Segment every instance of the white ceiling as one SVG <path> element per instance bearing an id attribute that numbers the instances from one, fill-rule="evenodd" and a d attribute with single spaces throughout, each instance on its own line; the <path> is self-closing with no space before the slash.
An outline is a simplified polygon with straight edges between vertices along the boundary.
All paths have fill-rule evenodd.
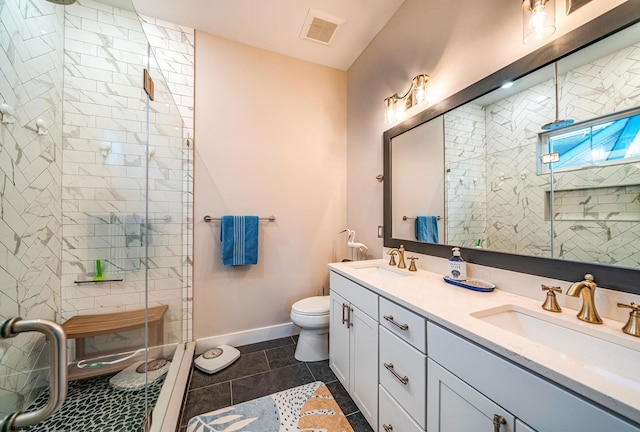
<path id="1" fill-rule="evenodd" d="M 136 10 L 141 14 L 150 16 L 246 44 L 343 70 L 347 70 L 405 0 L 182 0 L 178 2 L 174 0 L 133 0 Z M 309 9 L 333 16 L 346 21 L 339 29 L 330 46 L 311 41 L 300 39 L 299 36 Z"/>

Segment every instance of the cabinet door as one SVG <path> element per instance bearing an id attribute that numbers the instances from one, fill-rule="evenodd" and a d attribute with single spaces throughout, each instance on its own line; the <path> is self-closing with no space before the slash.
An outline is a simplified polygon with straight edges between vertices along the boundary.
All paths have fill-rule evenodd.
<path id="1" fill-rule="evenodd" d="M 343 312 L 346 319 L 347 308 L 349 305 L 347 301 L 332 290 L 330 296 L 331 305 L 330 310 L 330 324 L 329 339 L 330 361 L 330 367 L 344 387 L 349 390 L 349 372 L 350 330 L 343 321 Z"/>
<path id="2" fill-rule="evenodd" d="M 428 377 L 427 386 L 428 390 L 427 403 L 427 430 L 431 432 L 487 432 L 491 431 L 514 432 L 514 417 L 480 393 L 430 359 L 428 359 Z M 504 419 L 504 424 L 494 424 L 497 415 L 499 419 Z"/>
<path id="3" fill-rule="evenodd" d="M 374 430 L 376 430 L 378 421 L 378 322 L 351 304 L 352 309 L 351 316 L 351 359 L 350 394 L 362 413 Z"/>

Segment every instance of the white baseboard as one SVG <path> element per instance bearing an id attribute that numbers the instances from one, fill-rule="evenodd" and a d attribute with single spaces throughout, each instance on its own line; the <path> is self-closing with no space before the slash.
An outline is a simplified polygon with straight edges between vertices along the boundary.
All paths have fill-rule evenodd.
<path id="1" fill-rule="evenodd" d="M 238 346 L 261 342 L 279 338 L 291 336 L 299 334 L 300 329 L 291 322 L 288 323 L 253 329 L 240 332 L 226 334 L 204 338 L 196 339 L 196 354 L 200 354 L 209 349 L 224 344 L 234 346 Z"/>

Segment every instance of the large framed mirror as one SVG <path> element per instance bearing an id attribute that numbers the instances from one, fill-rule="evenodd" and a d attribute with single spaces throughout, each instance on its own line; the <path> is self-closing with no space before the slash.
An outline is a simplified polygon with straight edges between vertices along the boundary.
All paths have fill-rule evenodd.
<path id="1" fill-rule="evenodd" d="M 384 246 L 397 247 L 402 243 L 410 251 L 449 258 L 451 246 L 462 246 L 465 258 L 473 263 L 565 280 L 580 280 L 585 273 L 593 273 L 600 286 L 640 294 L 640 98 L 640 8 L 637 1 L 629 1 L 447 99 L 384 132 Z"/>

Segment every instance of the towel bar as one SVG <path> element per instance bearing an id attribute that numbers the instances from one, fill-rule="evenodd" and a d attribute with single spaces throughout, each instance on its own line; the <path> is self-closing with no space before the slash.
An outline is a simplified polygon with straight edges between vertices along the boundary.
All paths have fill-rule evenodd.
<path id="1" fill-rule="evenodd" d="M 414 217 L 410 217 L 404 216 L 403 215 L 402 220 L 405 221 L 412 219 L 417 219 Z M 442 220 L 442 217 L 441 216 L 437 216 L 437 220 Z"/>
<path id="2" fill-rule="evenodd" d="M 206 222 L 219 221 L 222 219 L 220 218 L 212 218 L 211 216 L 207 215 L 205 215 L 203 219 L 205 223 Z M 276 219 L 277 218 L 273 215 L 270 215 L 272 216 L 262 218 L 262 217 L 258 219 L 261 220 L 266 220 L 270 222 L 274 222 Z"/>

